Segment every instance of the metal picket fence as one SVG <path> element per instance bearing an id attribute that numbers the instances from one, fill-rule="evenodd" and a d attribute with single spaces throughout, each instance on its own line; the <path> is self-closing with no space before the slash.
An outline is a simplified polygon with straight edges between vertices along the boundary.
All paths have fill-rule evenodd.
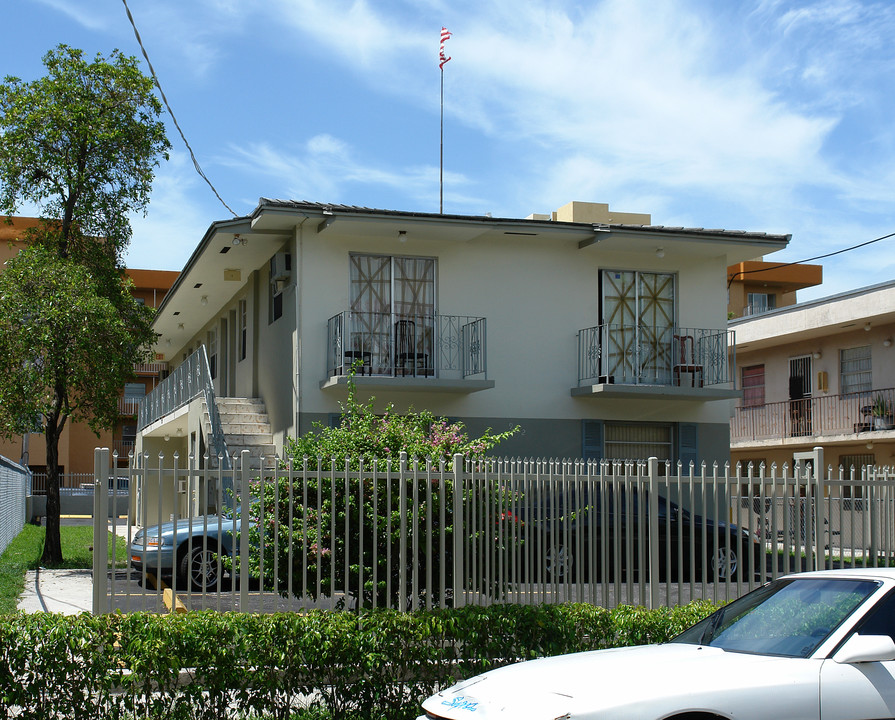
<path id="1" fill-rule="evenodd" d="M 133 493 L 127 526 L 111 529 L 129 545 L 127 563 L 102 564 L 109 523 L 97 522 L 94 612 L 145 610 L 164 612 L 171 606 L 262 612 L 324 608 L 391 607 L 405 609 L 504 602 L 523 603 L 587 602 L 610 607 L 620 604 L 670 606 L 701 598 L 717 602 L 732 599 L 783 573 L 846 565 L 890 563 L 895 557 L 895 479 L 888 471 L 869 469 L 857 478 L 813 472 L 824 465 L 820 449 L 812 462 L 778 469 L 687 466 L 660 463 L 508 460 L 470 461 L 461 456 L 435 464 L 408 463 L 405 457 L 367 465 L 352 459 L 308 461 L 298 466 L 266 462 L 278 470 L 253 471 L 246 454 L 233 458 L 233 471 L 195 458 L 159 460 L 150 468 L 146 458 L 135 457 L 128 476 Z M 108 450 L 97 453 L 97 483 L 108 482 Z M 96 518 L 109 517 L 107 493 L 96 493 Z M 132 521 L 139 516 L 143 532 Z"/>

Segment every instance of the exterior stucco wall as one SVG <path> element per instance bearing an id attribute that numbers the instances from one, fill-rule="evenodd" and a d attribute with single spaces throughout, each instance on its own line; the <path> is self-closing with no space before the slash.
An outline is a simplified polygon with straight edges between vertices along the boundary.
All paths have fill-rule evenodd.
<path id="1" fill-rule="evenodd" d="M 577 243 L 513 238 L 479 245 L 472 243 L 427 243 L 408 234 L 408 241 L 330 236 L 324 242 L 311 231 L 300 236 L 302 267 L 299 271 L 300 302 L 304 318 L 302 329 L 302 413 L 323 413 L 336 411 L 339 390 L 319 390 L 326 373 L 326 320 L 349 307 L 349 253 L 354 252 L 391 255 L 413 255 L 437 258 L 437 305 L 439 314 L 487 317 L 488 377 L 496 383 L 493 389 L 470 394 L 422 393 L 390 393 L 388 397 L 400 406 L 426 407 L 444 415 L 470 417 L 602 418 L 727 423 L 729 410 L 727 402 L 693 403 L 571 398 L 570 389 L 577 384 L 577 331 L 600 323 L 598 277 L 601 269 L 630 269 L 677 273 L 678 324 L 687 327 L 723 328 L 726 321 L 721 309 L 726 306 L 723 260 L 694 261 L 692 257 L 677 263 L 667 257 L 644 266 L 643 254 L 605 253 L 594 247 L 579 250 Z"/>

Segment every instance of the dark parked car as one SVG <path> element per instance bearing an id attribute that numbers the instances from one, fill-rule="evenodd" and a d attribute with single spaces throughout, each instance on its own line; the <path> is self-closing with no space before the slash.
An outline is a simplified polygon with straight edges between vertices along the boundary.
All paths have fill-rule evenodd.
<path id="1" fill-rule="evenodd" d="M 649 529 L 646 495 L 606 488 L 592 498 L 586 492 L 571 499 L 562 494 L 549 494 L 529 506 L 523 502 L 522 517 L 528 528 L 525 541 L 535 544 L 535 553 L 546 558 L 545 581 L 617 579 L 616 569 L 621 568 L 617 578 L 639 578 L 639 569 L 647 567 L 649 547 L 643 540 Z M 676 503 L 658 496 L 658 539 L 660 580 L 707 581 L 745 580 L 765 577 L 767 559 L 765 549 L 757 535 L 744 528 L 691 513 Z"/>

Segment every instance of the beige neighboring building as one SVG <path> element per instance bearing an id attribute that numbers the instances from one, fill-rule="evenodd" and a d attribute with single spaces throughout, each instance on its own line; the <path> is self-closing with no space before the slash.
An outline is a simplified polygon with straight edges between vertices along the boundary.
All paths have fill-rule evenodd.
<path id="1" fill-rule="evenodd" d="M 136 378 L 123 389 L 119 404 L 120 416 L 115 428 L 96 435 L 86 423 L 67 422 L 59 439 L 59 456 L 60 470 L 67 474 L 92 474 L 94 470 L 94 448 L 107 447 L 118 451 L 121 457 L 120 465 L 126 465 L 128 453 L 133 450 L 136 436 L 136 419 L 139 402 L 146 394 L 156 387 L 167 371 L 167 363 L 155 362 L 135 366 Z M 171 271 L 127 269 L 126 273 L 134 283 L 132 294 L 149 307 L 157 308 L 179 274 Z M 26 443 L 21 436 L 10 440 L 0 439 L 0 454 L 28 466 L 38 475 L 46 472 L 46 445 L 42 433 L 30 433 Z M 21 239 L 27 229 L 38 226 L 40 222 L 37 218 L 13 217 L 11 225 L 5 217 L 0 217 L 0 266 L 20 251 L 24 244 Z M 42 492 L 40 480 L 36 477 L 35 492 Z"/>
<path id="2" fill-rule="evenodd" d="M 888 466 L 895 464 L 895 314 L 895 280 L 731 321 L 729 326 L 736 334 L 737 383 L 743 392 L 731 419 L 731 460 L 740 462 L 792 464 L 794 454 L 822 446 L 826 464 L 848 468 L 870 464 Z"/>
<path id="3" fill-rule="evenodd" d="M 533 457 L 728 461 L 730 400 L 739 394 L 728 366 L 727 266 L 785 248 L 789 235 L 655 226 L 648 215 L 611 212 L 606 204 L 571 203 L 555 212 L 521 219 L 389 211 L 338 205 L 263 199 L 249 216 L 212 223 L 160 308 L 154 327 L 159 336 L 156 352 L 168 362 L 171 376 L 144 404 L 136 445 L 156 464 L 159 454 L 214 458 L 219 452 L 281 453 L 285 439 L 310 431 L 313 422 L 336 422 L 351 366 L 357 364 L 356 384 L 362 400 L 374 395 L 380 407 L 392 401 L 399 412 L 415 408 L 463 421 L 472 434 L 521 426 L 522 432 L 499 447 L 500 455 Z M 154 508 L 153 488 L 147 488 L 146 503 Z"/>
<path id="4" fill-rule="evenodd" d="M 741 262 L 728 267 L 728 317 L 732 319 L 747 316 L 755 315 L 796 304 L 797 300 L 797 291 L 822 284 L 823 270 L 822 266 L 802 263 L 788 264 L 774 263 L 759 259 Z"/>

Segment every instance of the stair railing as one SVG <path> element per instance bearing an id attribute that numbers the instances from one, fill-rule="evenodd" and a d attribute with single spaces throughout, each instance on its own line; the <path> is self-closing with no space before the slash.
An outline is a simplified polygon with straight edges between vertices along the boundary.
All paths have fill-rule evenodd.
<path id="1" fill-rule="evenodd" d="M 223 469 L 231 469 L 232 465 L 216 401 L 213 381 L 205 347 L 201 346 L 140 402 L 138 417 L 138 429 L 142 430 L 174 411 L 185 406 L 200 396 L 204 398 L 209 417 L 210 427 L 210 434 L 206 439 L 212 457 L 220 458 Z"/>

